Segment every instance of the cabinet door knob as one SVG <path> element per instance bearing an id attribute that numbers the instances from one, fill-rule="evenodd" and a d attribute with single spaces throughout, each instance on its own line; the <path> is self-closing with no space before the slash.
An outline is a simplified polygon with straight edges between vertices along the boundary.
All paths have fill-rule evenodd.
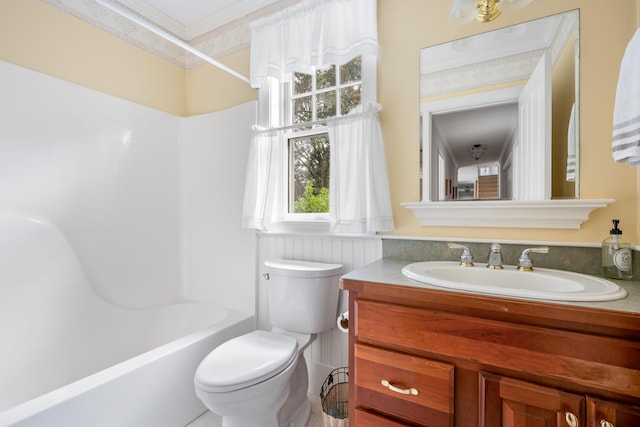
<path id="1" fill-rule="evenodd" d="M 574 414 L 570 412 L 566 412 L 565 414 L 565 418 L 566 422 L 569 427 L 579 427 L 579 422 L 578 417 Z"/>
<path id="2" fill-rule="evenodd" d="M 614 424 L 606 420 L 601 420 L 600 422 L 600 426 L 603 427 L 615 427 Z"/>
<path id="3" fill-rule="evenodd" d="M 383 379 L 381 382 L 382 386 L 383 386 L 396 393 L 402 394 L 405 395 L 418 395 L 419 393 L 417 389 L 415 388 L 400 388 L 395 386 L 388 381 Z"/>

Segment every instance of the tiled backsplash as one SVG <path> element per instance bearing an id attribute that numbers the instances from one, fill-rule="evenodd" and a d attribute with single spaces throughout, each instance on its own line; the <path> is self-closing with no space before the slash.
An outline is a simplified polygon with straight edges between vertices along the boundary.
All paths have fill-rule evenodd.
<path id="1" fill-rule="evenodd" d="M 577 272 L 592 275 L 601 275 L 601 248 L 593 247 L 550 246 L 550 252 L 546 254 L 530 253 L 534 266 Z M 403 239 L 383 239 L 383 257 L 416 261 L 449 260 L 458 260 L 462 252 L 458 249 L 449 249 L 446 241 L 411 240 Z M 520 255 L 524 249 L 541 245 L 502 244 L 503 264 L 508 265 L 515 265 Z M 467 245 L 476 262 L 487 262 L 490 247 L 490 243 L 466 243 L 457 239 L 456 243 Z M 634 280 L 640 279 L 640 252 L 634 251 L 633 256 Z"/>

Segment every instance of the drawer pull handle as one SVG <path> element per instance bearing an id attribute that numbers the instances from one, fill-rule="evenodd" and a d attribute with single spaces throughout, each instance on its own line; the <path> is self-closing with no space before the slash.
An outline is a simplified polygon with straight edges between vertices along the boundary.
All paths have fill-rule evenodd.
<path id="1" fill-rule="evenodd" d="M 601 420 L 600 423 L 601 427 L 616 427 L 612 423 L 606 420 Z"/>
<path id="2" fill-rule="evenodd" d="M 385 387 L 394 392 L 405 395 L 412 395 L 417 396 L 419 393 L 417 389 L 415 388 L 411 388 L 405 389 L 397 387 L 392 384 L 387 380 L 381 380 L 381 384 Z"/>
<path id="3" fill-rule="evenodd" d="M 566 412 L 565 415 L 566 422 L 569 427 L 579 427 L 579 422 L 578 417 L 574 414 L 570 412 Z"/>

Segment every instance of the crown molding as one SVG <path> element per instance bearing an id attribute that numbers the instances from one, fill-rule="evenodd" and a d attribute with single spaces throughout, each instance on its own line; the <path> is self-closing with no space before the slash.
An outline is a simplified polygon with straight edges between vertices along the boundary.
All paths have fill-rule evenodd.
<path id="1" fill-rule="evenodd" d="M 250 46 L 250 23 L 298 3 L 301 0 L 241 0 L 220 14 L 206 18 L 187 27 L 157 9 L 139 0 L 113 0 L 118 4 L 173 35 L 209 56 L 213 58 L 221 58 Z M 168 42 L 161 37 L 93 1 L 87 0 L 42 0 L 45 2 L 94 26 L 111 33 L 153 54 L 186 69 L 197 67 L 203 63 L 201 59 Z"/>

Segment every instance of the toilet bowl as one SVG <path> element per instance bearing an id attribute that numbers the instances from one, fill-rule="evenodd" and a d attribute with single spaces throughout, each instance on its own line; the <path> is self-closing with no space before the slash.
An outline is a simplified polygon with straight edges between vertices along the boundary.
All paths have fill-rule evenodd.
<path id="1" fill-rule="evenodd" d="M 206 357 L 197 369 L 195 377 L 196 394 L 211 411 L 223 417 L 224 427 L 254 426 L 269 425 L 264 422 L 269 419 L 276 420 L 279 410 L 289 394 L 289 380 L 295 369 L 298 359 L 298 343 L 294 338 L 263 331 L 255 331 L 224 343 Z"/>
<path id="2" fill-rule="evenodd" d="M 194 378 L 196 394 L 208 409 L 222 417 L 222 427 L 304 427 L 309 419 L 310 405 L 307 395 L 308 375 L 304 351 L 315 339 L 318 333 L 331 328 L 335 323 L 339 290 L 338 281 L 343 267 L 339 265 L 279 259 L 265 262 L 270 318 L 273 326 L 271 331 L 258 330 L 227 341 L 212 351 L 200 364 Z"/>

